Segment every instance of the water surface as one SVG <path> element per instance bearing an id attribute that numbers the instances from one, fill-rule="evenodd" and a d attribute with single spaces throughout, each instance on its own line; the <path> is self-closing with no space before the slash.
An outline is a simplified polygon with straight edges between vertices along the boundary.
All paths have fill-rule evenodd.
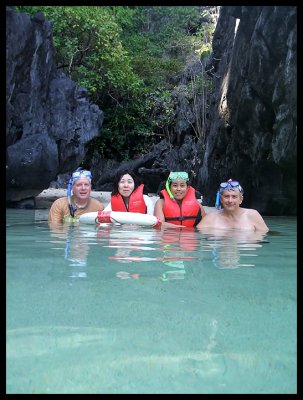
<path id="1" fill-rule="evenodd" d="M 169 229 L 162 231 L 147 227 L 105 225 L 99 228 L 85 225 L 49 229 L 44 211 L 7 209 L 7 351 L 7 393 L 41 394 L 106 393 L 134 394 L 147 393 L 191 393 L 195 394 L 216 393 L 254 394 L 269 393 L 297 393 L 297 367 L 296 218 L 278 217 L 264 218 L 271 231 L 266 236 L 249 233 L 222 235 L 207 235 L 194 230 Z"/>

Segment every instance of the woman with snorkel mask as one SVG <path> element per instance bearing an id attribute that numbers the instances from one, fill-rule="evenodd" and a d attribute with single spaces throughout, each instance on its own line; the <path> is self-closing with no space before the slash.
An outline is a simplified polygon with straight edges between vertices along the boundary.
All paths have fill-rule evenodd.
<path id="1" fill-rule="evenodd" d="M 195 190 L 191 185 L 190 187 L 189 178 L 187 172 L 171 172 L 168 177 L 165 189 L 161 190 L 160 195 L 160 199 L 157 200 L 155 204 L 154 215 L 161 221 L 163 226 L 180 227 L 184 226 L 189 227 L 193 227 L 197 225 L 206 214 L 206 213 L 203 207 L 197 200 L 195 194 Z"/>
<path id="2" fill-rule="evenodd" d="M 62 197 L 54 201 L 50 209 L 48 217 L 48 223 L 78 222 L 79 216 L 85 213 L 98 211 L 102 211 L 104 208 L 103 204 L 95 198 L 90 197 L 91 191 L 91 185 L 92 175 L 90 171 L 79 168 L 72 174 L 68 183 L 67 192 L 67 197 Z"/>

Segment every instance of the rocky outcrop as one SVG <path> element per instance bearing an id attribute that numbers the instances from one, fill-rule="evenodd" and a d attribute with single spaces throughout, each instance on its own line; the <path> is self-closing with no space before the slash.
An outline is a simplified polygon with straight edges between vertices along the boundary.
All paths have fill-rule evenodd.
<path id="1" fill-rule="evenodd" d="M 172 147 L 168 141 L 164 140 L 154 146 L 151 152 L 131 161 L 121 163 L 111 162 L 108 160 L 102 160 L 96 155 L 91 158 L 91 170 L 93 174 L 95 186 L 96 190 L 109 191 L 113 190 L 113 181 L 115 173 L 119 170 L 124 169 L 132 169 L 141 179 L 145 185 L 145 192 L 158 194 L 166 180 L 171 170 L 182 170 L 191 171 L 193 160 L 197 151 L 195 142 L 192 137 L 186 135 L 184 142 L 178 147 Z"/>
<path id="2" fill-rule="evenodd" d="M 49 185 L 51 181 L 56 179 L 58 173 L 69 172 L 77 168 L 84 158 L 85 152 L 85 144 L 93 138 L 97 136 L 103 121 L 103 113 L 97 106 L 89 102 L 86 89 L 78 86 L 71 80 L 57 70 L 54 61 L 54 49 L 52 39 L 52 24 L 45 19 L 42 13 L 38 13 L 32 18 L 25 14 L 17 13 L 7 6 L 6 15 L 6 138 L 7 156 L 6 163 L 7 185 L 7 202 L 33 196 L 40 192 Z"/>
<path id="3" fill-rule="evenodd" d="M 213 40 L 213 52 L 206 69 L 212 79 L 213 91 L 209 104 L 203 141 L 197 140 L 197 135 L 191 127 L 193 121 L 189 103 L 182 96 L 182 91 L 172 94 L 178 101 L 175 125 L 169 142 L 165 140 L 156 145 L 151 153 L 126 163 L 100 159 L 98 154 L 85 154 L 84 145 L 97 135 L 103 120 L 102 112 L 86 98 L 86 91 L 58 72 L 53 62 L 53 49 L 51 37 L 51 24 L 40 15 L 30 18 L 23 14 L 15 14 L 8 8 L 7 15 L 7 176 L 8 199 L 12 199 L 14 188 L 21 200 L 34 190 L 43 191 L 57 176 L 64 188 L 68 174 L 84 160 L 89 164 L 93 173 L 95 190 L 111 192 L 113 176 L 119 168 L 133 168 L 145 183 L 147 193 L 158 193 L 170 170 L 187 170 L 191 175 L 193 184 L 203 195 L 203 203 L 207 206 L 214 206 L 216 191 L 219 183 L 231 177 L 240 181 L 245 190 L 243 206 L 256 209 L 264 215 L 297 215 L 297 90 L 297 10 L 295 6 L 222 6 Z M 198 73 L 199 63 L 189 65 L 190 73 Z M 26 195 L 21 193 L 21 189 L 27 190 Z"/>
<path id="4" fill-rule="evenodd" d="M 161 184 L 170 170 L 185 170 L 191 173 L 193 185 L 203 194 L 203 203 L 209 206 L 214 206 L 218 184 L 232 177 L 240 181 L 245 190 L 243 206 L 256 209 L 265 215 L 296 215 L 297 211 L 296 195 L 297 191 L 297 93 L 296 89 L 297 77 L 296 57 L 297 53 L 297 11 L 295 6 L 222 6 L 213 40 L 213 51 L 211 59 L 206 67 L 213 82 L 213 93 L 211 97 L 206 120 L 207 125 L 205 139 L 197 142 L 194 131 L 190 132 L 190 121 L 182 119 L 181 114 L 191 115 L 188 103 L 182 113 L 182 98 L 178 98 L 180 112 L 176 116 L 175 132 L 170 143 L 164 141 L 155 146 L 152 153 L 126 165 L 135 169 L 147 185 L 148 191 L 157 193 Z M 122 166 L 118 165 L 97 184 L 98 190 L 110 190 L 110 182 L 104 183 Z M 195 70 L 191 64 L 191 71 Z M 200 68 L 199 63 L 194 64 Z"/>
<path id="5" fill-rule="evenodd" d="M 297 11 L 295 6 L 246 6 L 238 7 L 224 6 L 221 10 L 213 41 L 213 53 L 212 57 L 214 92 L 211 102 L 210 112 L 212 116 L 207 137 L 206 148 L 199 156 L 203 161 L 198 180 L 198 186 L 202 188 L 207 204 L 214 204 L 216 191 L 219 182 L 225 181 L 231 177 L 240 181 L 244 188 L 244 206 L 255 208 L 266 215 L 296 215 L 297 209 L 296 197 L 297 179 L 296 165 L 297 157 L 297 68 L 296 64 L 297 52 Z"/>

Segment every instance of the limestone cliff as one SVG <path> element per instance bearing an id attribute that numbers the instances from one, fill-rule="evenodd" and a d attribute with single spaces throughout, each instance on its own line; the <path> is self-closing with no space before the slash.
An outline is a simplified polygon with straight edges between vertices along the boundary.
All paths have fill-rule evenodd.
<path id="1" fill-rule="evenodd" d="M 245 190 L 245 205 L 268 215 L 295 215 L 297 210 L 296 199 L 297 177 L 296 167 L 297 155 L 297 20 L 296 6 L 245 6 L 239 7 L 224 6 L 221 10 L 213 41 L 213 52 L 212 57 L 214 90 L 210 112 L 212 116 L 207 137 L 205 153 L 199 153 L 204 162 L 200 170 L 198 186 L 204 189 L 206 203 L 214 203 L 214 196 L 218 183 L 231 177 L 240 181 Z"/>
<path id="2" fill-rule="evenodd" d="M 115 170 L 124 166 L 135 169 L 146 184 L 147 191 L 156 193 L 170 170 L 186 170 L 192 174 L 194 187 L 203 194 L 205 206 L 214 206 L 217 185 L 231 177 L 240 181 L 245 190 L 243 206 L 255 208 L 264 215 L 296 215 L 297 211 L 297 10 L 295 6 L 222 6 L 213 40 L 213 51 L 207 68 L 213 84 L 213 93 L 208 105 L 207 126 L 203 143 L 197 141 L 188 121 L 180 119 L 182 114 L 193 115 L 188 109 L 176 116 L 175 127 L 170 143 L 163 141 L 156 145 L 152 153 L 119 165 L 115 160 L 102 160 L 98 154 L 85 154 L 85 144 L 97 135 L 103 121 L 103 113 L 97 106 L 89 102 L 85 88 L 81 88 L 57 70 L 55 65 L 51 23 L 40 14 L 31 18 L 24 14 L 17 14 L 7 7 L 6 26 L 7 124 L 6 128 L 7 164 L 7 202 L 16 199 L 16 191 L 20 199 L 35 195 L 50 185 L 60 174 L 69 173 L 87 157 L 94 175 L 95 189 L 110 191 Z M 185 107 L 180 103 L 179 108 Z"/>
<path id="3" fill-rule="evenodd" d="M 82 162 L 85 152 L 85 144 L 98 134 L 103 121 L 103 113 L 97 106 L 89 102 L 86 89 L 79 87 L 71 80 L 58 71 L 54 63 L 54 50 L 52 38 L 52 24 L 45 19 L 42 13 L 37 14 L 31 18 L 25 14 L 17 14 L 8 6 L 6 12 L 6 140 L 7 156 L 6 161 L 7 193 L 7 201 L 18 199 L 39 193 L 44 188 L 49 187 L 50 182 L 55 179 L 58 173 L 71 172 Z"/>

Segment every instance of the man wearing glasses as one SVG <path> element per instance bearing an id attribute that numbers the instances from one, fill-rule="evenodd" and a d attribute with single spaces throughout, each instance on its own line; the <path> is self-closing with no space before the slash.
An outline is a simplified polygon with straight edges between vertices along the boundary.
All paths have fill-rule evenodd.
<path id="1" fill-rule="evenodd" d="M 62 197 L 54 201 L 50 209 L 48 217 L 48 222 L 51 224 L 56 223 L 73 222 L 77 222 L 80 215 L 89 212 L 102 211 L 104 208 L 103 204 L 94 198 L 90 197 L 91 191 L 91 185 L 92 175 L 90 171 L 78 168 L 72 175 L 68 183 L 67 192 L 67 197 Z"/>
<path id="2" fill-rule="evenodd" d="M 219 210 L 209 213 L 201 220 L 197 226 L 197 228 L 231 229 L 245 230 L 250 230 L 267 232 L 269 230 L 262 217 L 257 210 L 252 209 L 242 208 L 240 206 L 243 200 L 243 189 L 238 181 L 234 181 L 230 179 L 226 182 L 221 183 L 218 192 L 218 198 L 223 208 Z"/>

